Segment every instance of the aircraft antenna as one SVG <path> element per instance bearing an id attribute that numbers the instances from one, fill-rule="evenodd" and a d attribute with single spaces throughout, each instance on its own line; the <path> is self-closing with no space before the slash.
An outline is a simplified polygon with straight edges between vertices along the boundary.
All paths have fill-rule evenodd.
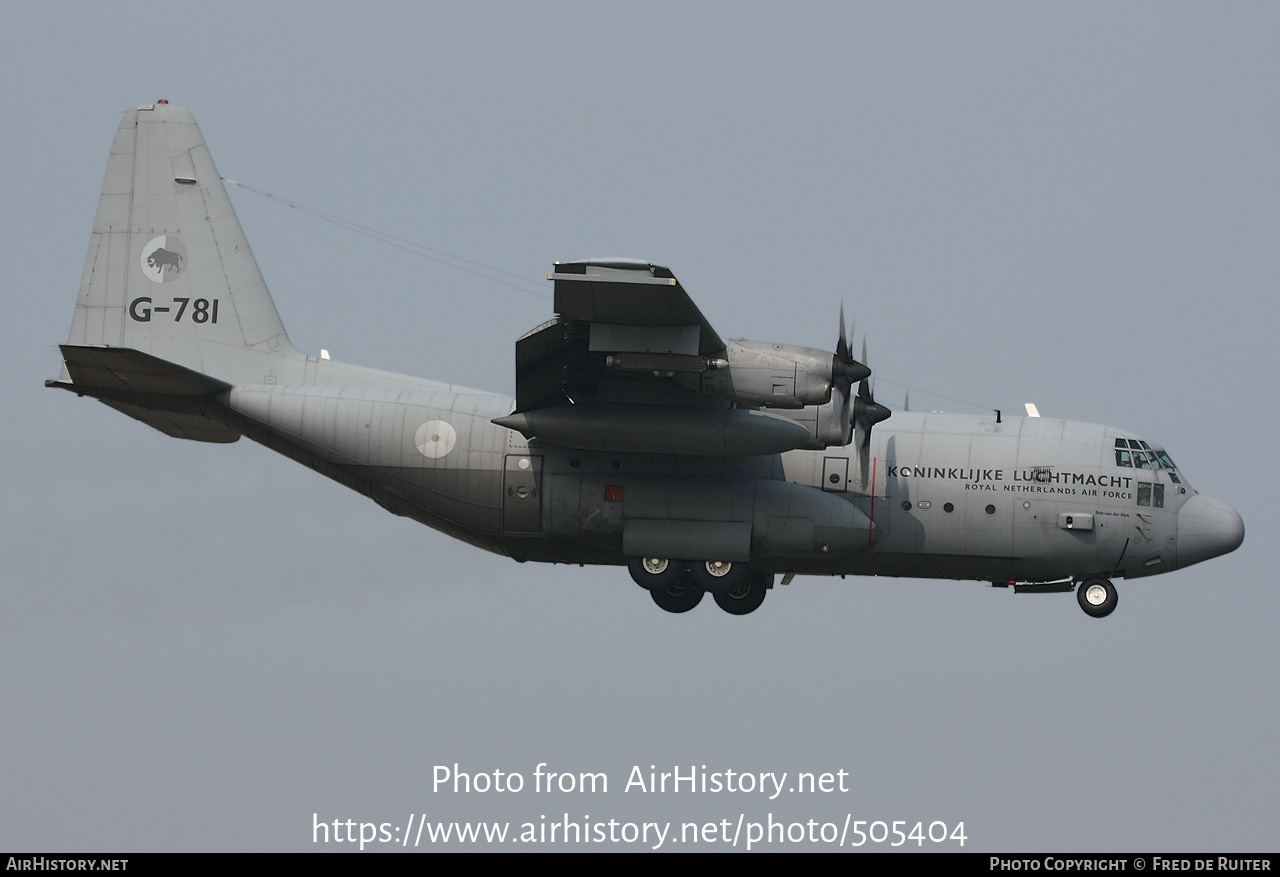
<path id="1" fill-rule="evenodd" d="M 531 296 L 550 301 L 552 297 L 542 292 L 519 286 L 448 261 L 452 260 L 512 278 L 518 281 L 532 285 L 535 281 L 482 263 L 452 254 L 424 244 L 397 236 L 284 198 L 222 176 L 222 181 L 306 214 L 318 219 L 396 248 Z"/>

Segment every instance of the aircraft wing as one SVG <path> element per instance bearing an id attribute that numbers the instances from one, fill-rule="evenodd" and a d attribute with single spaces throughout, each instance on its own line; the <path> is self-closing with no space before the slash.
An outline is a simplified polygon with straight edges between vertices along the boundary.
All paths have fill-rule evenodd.
<path id="1" fill-rule="evenodd" d="M 523 336 L 516 344 L 517 412 L 524 412 L 564 401 L 673 402 L 689 393 L 669 380 L 670 373 L 700 373 L 708 368 L 707 363 L 723 356 L 726 346 L 668 268 L 636 260 L 598 259 L 558 263 L 547 277 L 554 282 L 554 308 L 559 316 Z"/>
<path id="2" fill-rule="evenodd" d="M 803 445 L 810 437 L 808 429 L 783 416 L 734 406 L 729 400 L 698 391 L 704 374 L 727 367 L 727 347 L 668 268 L 637 260 L 599 259 L 558 263 L 547 277 L 554 282 L 554 306 L 558 316 L 528 333 L 516 342 L 516 412 L 493 422 L 568 447 L 596 450 L 705 455 L 747 455 L 776 453 Z"/>
<path id="3" fill-rule="evenodd" d="M 601 259 L 559 263 L 547 278 L 554 281 L 555 311 L 564 317 L 612 327 L 625 327 L 632 331 L 625 336 L 614 334 L 598 340 L 603 350 L 612 342 L 627 344 L 636 350 L 713 356 L 726 348 L 669 268 L 636 260 Z"/>

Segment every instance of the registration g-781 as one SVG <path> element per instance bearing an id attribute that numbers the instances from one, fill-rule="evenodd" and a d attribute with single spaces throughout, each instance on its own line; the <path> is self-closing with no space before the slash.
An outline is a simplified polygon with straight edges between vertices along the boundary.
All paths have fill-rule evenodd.
<path id="1" fill-rule="evenodd" d="M 153 303 L 152 298 L 143 296 L 131 300 L 128 309 L 131 319 L 137 322 L 150 322 L 154 315 L 173 313 L 173 322 L 181 322 L 185 316 L 192 322 L 199 324 L 218 322 L 219 299 L 176 297 L 171 300 L 171 304 L 162 306 Z"/>

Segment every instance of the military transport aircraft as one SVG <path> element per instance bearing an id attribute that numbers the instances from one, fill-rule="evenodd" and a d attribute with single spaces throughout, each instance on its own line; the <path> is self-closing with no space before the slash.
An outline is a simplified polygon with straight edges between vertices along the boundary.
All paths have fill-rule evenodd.
<path id="1" fill-rule="evenodd" d="M 515 560 L 624 566 L 660 607 L 673 613 L 691 610 L 708 591 L 723 610 L 742 615 L 757 609 L 778 576 L 865 574 L 978 580 L 1029 591 L 1076 591 L 1084 612 L 1101 618 L 1117 606 L 1112 578 L 1145 576 L 1181 568 L 1232 551 L 1243 542 L 1243 520 L 1230 506 L 1199 496 L 1161 445 L 1126 430 L 1047 418 L 891 412 L 874 401 L 865 363 L 853 359 L 842 322 L 834 352 L 720 337 L 668 268 L 639 260 L 598 259 L 557 263 L 552 273 L 555 317 L 515 341 L 516 398 L 306 356 L 290 343 L 192 114 L 163 101 L 127 112 L 113 143 L 60 378 L 47 384 L 92 397 L 171 436 L 213 443 L 249 437 L 369 497 L 386 509 Z"/>

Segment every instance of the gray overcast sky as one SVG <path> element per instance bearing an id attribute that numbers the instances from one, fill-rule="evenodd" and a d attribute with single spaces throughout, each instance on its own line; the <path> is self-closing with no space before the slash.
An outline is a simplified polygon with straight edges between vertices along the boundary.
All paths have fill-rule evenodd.
<path id="1" fill-rule="evenodd" d="M 0 34 L 2 198 L 8 315 L 0 324 L 5 409 L 0 622 L 0 850 L 311 850 L 312 817 L 403 824 L 409 812 L 439 819 L 765 819 L 965 821 L 969 850 L 1274 850 L 1280 811 L 1274 628 L 1280 597 L 1261 555 L 1280 522 L 1265 489 L 1276 425 L 1274 348 L 1280 228 L 1280 12 L 1274 4 L 1124 4 L 17 4 Z M 1241 510 L 1249 533 L 1236 554 L 1166 576 L 1120 583 L 1120 609 L 1103 623 L 1086 618 L 1069 595 L 1027 597 L 973 583 L 801 578 L 744 619 L 704 606 L 682 617 L 661 613 L 621 570 L 515 565 L 413 524 L 249 441 L 221 447 L 171 440 L 96 403 L 41 388 L 58 371 L 111 138 L 124 108 L 163 97 L 194 110 L 222 174 L 250 185 L 538 281 L 554 260 L 618 254 L 668 263 L 722 334 L 831 347 L 841 300 L 867 334 L 881 402 L 899 406 L 903 384 L 1014 411 L 1034 400 L 1044 414 L 1111 423 L 1164 443 L 1198 489 Z M 551 315 L 549 303 L 346 232 L 241 190 L 230 193 L 294 343 L 356 363 L 510 392 L 514 338 Z M 809 796 L 625 794 L 631 766 L 744 771 L 848 770 L 851 792 Z M 457 762 L 467 771 L 606 771 L 607 795 L 434 794 L 432 766 Z M 969 409 L 912 390 L 912 408 Z"/>

